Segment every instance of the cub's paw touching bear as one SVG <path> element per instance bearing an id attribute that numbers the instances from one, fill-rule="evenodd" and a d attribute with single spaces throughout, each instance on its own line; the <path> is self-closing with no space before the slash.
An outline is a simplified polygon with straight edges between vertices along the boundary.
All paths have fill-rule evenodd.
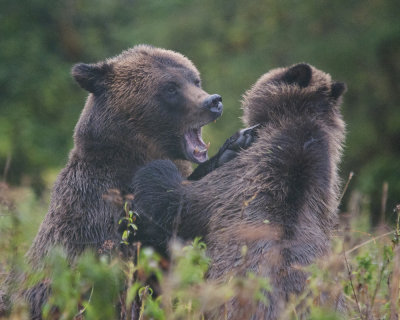
<path id="1" fill-rule="evenodd" d="M 240 152 L 234 161 L 230 161 L 197 181 L 183 183 L 178 170 L 172 162 L 165 160 L 154 162 L 139 170 L 133 181 L 136 209 L 143 218 L 138 226 L 144 230 L 151 230 L 148 225 L 153 223 L 161 228 L 142 235 L 144 242 L 166 248 L 171 235 L 161 231 L 173 229 L 178 237 L 185 239 L 202 236 L 212 262 L 207 277 L 219 281 L 228 281 L 232 275 L 243 276 L 250 272 L 269 279 L 273 291 L 264 294 L 268 303 L 259 302 L 244 304 L 235 298 L 220 308 L 209 310 L 208 318 L 249 319 L 278 319 L 291 298 L 303 294 L 306 288 L 307 274 L 304 268 L 329 252 L 331 234 L 336 220 L 340 182 L 338 170 L 345 134 L 345 127 L 340 110 L 341 98 L 346 88 L 344 84 L 333 81 L 329 75 L 307 64 L 299 64 L 291 67 L 275 69 L 262 76 L 244 96 L 242 107 L 244 111 L 243 119 L 246 126 L 261 125 L 255 129 L 258 138 L 246 149 Z M 247 247 L 245 260 L 242 255 L 243 246 Z"/>
<path id="2" fill-rule="evenodd" d="M 243 129 L 239 131 L 227 140 L 221 148 L 218 153 L 218 167 L 227 162 L 235 158 L 240 151 L 248 148 L 254 141 L 257 135 L 256 129 L 261 125 L 258 124 L 251 127 Z"/>
<path id="3" fill-rule="evenodd" d="M 179 223 L 180 206 L 185 203 L 184 199 L 185 189 L 181 186 L 190 181 L 184 180 L 178 169 L 172 162 L 163 160 L 156 160 L 138 170 L 134 178 L 131 191 L 135 196 L 133 203 L 134 209 L 139 213 L 138 222 L 140 226 L 134 240 L 139 241 L 145 246 L 152 246 L 160 253 L 167 255 L 167 249 L 168 243 L 177 230 Z M 204 164 L 199 166 L 187 180 L 197 180 L 219 167 L 237 157 L 240 152 L 248 148 L 257 139 L 257 128 L 261 125 L 253 125 L 255 126 L 240 130 L 231 137 L 227 139 L 216 155 Z M 209 195 L 213 197 L 218 197 L 218 195 Z"/>
<path id="4" fill-rule="evenodd" d="M 151 246 L 164 255 L 168 255 L 167 248 L 170 241 L 176 231 L 176 223 L 178 223 L 181 208 L 179 204 L 184 203 L 185 190 L 183 186 L 184 179 L 173 162 L 165 160 L 156 160 L 138 170 L 133 181 L 132 189 L 134 193 L 133 207 L 138 216 L 137 221 L 138 229 L 135 237 L 136 241 L 140 241 L 143 246 Z"/>
<path id="5" fill-rule="evenodd" d="M 241 150 L 247 149 L 255 140 L 257 136 L 256 130 L 259 125 L 255 125 L 249 128 L 243 129 L 237 132 L 225 141 L 225 142 L 216 155 L 206 162 L 198 166 L 194 172 L 187 178 L 190 180 L 197 180 L 203 177 L 212 171 L 221 166 L 225 163 L 235 158 Z"/>

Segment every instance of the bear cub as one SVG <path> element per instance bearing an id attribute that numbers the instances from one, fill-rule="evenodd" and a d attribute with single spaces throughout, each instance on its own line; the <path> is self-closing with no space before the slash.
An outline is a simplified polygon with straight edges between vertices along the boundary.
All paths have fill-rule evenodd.
<path id="1" fill-rule="evenodd" d="M 345 133 L 345 127 L 340 110 L 341 97 L 346 88 L 344 84 L 333 81 L 329 75 L 307 64 L 299 64 L 288 68 L 275 69 L 262 76 L 244 96 L 242 106 L 244 113 L 243 119 L 246 126 L 260 125 L 255 129 L 258 137 L 248 149 L 241 151 L 236 158 L 197 181 L 182 183 L 183 179 L 175 165 L 169 161 L 156 161 L 139 170 L 133 181 L 134 201 L 135 208 L 143 218 L 137 226 L 144 231 L 138 235 L 154 241 L 158 246 L 165 247 L 172 236 L 156 228 L 161 225 L 164 230 L 171 230 L 175 226 L 177 236 L 187 240 L 200 235 L 206 243 L 211 262 L 207 278 L 226 282 L 232 275 L 243 276 L 250 272 L 269 279 L 273 290 L 265 293 L 268 303 L 259 302 L 243 306 L 236 297 L 220 309 L 208 310 L 210 318 L 247 319 L 277 319 L 285 309 L 286 304 L 292 296 L 299 295 L 305 290 L 307 275 L 303 268 L 329 252 L 331 233 L 334 227 L 339 198 L 338 164 L 341 157 Z M 241 248 L 247 247 L 245 258 Z"/>

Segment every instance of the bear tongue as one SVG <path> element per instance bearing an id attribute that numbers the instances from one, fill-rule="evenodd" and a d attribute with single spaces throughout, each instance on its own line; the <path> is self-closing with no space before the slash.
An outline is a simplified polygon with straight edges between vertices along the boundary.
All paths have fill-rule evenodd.
<path id="1" fill-rule="evenodd" d="M 208 149 L 208 145 L 206 145 L 202 139 L 201 132 L 201 128 L 193 128 L 195 129 L 190 129 L 185 133 L 186 147 L 188 155 L 191 159 L 192 160 L 197 163 L 201 163 L 205 162 L 208 158 L 208 154 L 207 153 Z"/>

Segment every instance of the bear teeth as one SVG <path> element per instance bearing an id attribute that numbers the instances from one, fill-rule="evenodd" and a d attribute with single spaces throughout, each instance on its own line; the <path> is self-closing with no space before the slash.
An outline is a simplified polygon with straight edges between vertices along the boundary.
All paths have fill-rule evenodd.
<path id="1" fill-rule="evenodd" d="M 186 151 L 189 158 L 193 161 L 199 163 L 206 161 L 208 157 L 207 153 L 209 145 L 205 144 L 203 140 L 202 141 L 201 130 L 203 128 L 199 127 L 201 128 L 194 128 L 190 129 L 185 133 L 186 147 Z"/>

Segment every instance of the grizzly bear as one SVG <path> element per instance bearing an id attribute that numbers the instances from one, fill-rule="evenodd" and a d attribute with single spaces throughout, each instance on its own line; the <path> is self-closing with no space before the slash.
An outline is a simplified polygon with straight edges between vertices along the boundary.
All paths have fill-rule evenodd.
<path id="1" fill-rule="evenodd" d="M 329 75 L 307 64 L 300 64 L 287 68 L 275 69 L 262 76 L 244 96 L 242 105 L 244 112 L 243 120 L 246 126 L 260 125 L 257 129 L 257 138 L 249 148 L 240 152 L 236 158 L 197 181 L 182 183 L 183 179 L 172 162 L 163 160 L 156 161 L 139 170 L 133 181 L 134 201 L 135 207 L 142 219 L 137 226 L 144 231 L 139 236 L 153 240 L 158 245 L 163 245 L 169 241 L 168 234 L 150 234 L 155 228 L 148 225 L 154 223 L 168 230 L 176 226 L 176 235 L 184 239 L 190 239 L 196 236 L 203 236 L 211 261 L 208 278 L 220 281 L 228 280 L 232 275 L 243 276 L 250 272 L 262 277 L 268 277 L 272 288 L 271 292 L 265 292 L 268 303 L 257 302 L 254 307 L 241 305 L 237 298 L 233 298 L 222 310 L 210 310 L 211 318 L 245 319 L 277 319 L 292 296 L 300 295 L 304 291 L 307 277 L 303 267 L 308 265 L 329 251 L 331 233 L 335 223 L 339 196 L 338 164 L 340 160 L 345 133 L 345 127 L 340 111 L 341 97 L 345 90 L 345 84 L 332 81 Z M 243 246 L 247 254 L 243 256 Z"/>
<path id="2" fill-rule="evenodd" d="M 68 257 L 72 259 L 87 247 L 101 246 L 105 240 L 120 240 L 120 235 L 116 231 L 121 212 L 101 197 L 111 189 L 119 189 L 123 194 L 127 192 L 132 179 L 138 168 L 153 160 L 160 159 L 185 160 L 179 162 L 181 172 L 187 176 L 189 161 L 201 163 L 207 160 L 207 149 L 201 137 L 201 127 L 219 117 L 222 112 L 221 96 L 217 95 L 208 95 L 201 87 L 199 73 L 190 60 L 175 52 L 143 45 L 139 45 L 113 58 L 94 64 L 78 64 L 73 67 L 72 74 L 79 85 L 90 93 L 74 132 L 74 147 L 70 153 L 67 165 L 61 172 L 53 188 L 49 210 L 28 254 L 30 261 L 37 265 L 52 246 L 59 244 L 66 250 Z"/>
<path id="3" fill-rule="evenodd" d="M 110 59 L 94 64 L 76 64 L 72 70 L 72 75 L 79 85 L 90 93 L 74 132 L 74 145 L 65 168 L 61 171 L 53 188 L 48 212 L 27 255 L 29 261 L 36 269 L 40 266 L 51 248 L 58 246 L 62 246 L 71 262 L 86 248 L 99 249 L 107 239 L 119 244 L 122 238 L 117 229 L 122 210 L 102 197 L 111 189 L 118 189 L 122 195 L 128 193 L 132 179 L 138 168 L 155 159 L 170 159 L 176 162 L 182 175 L 187 177 L 191 170 L 191 162 L 201 164 L 190 179 L 199 178 L 234 157 L 237 143 L 243 147 L 250 142 L 241 135 L 225 144 L 215 157 L 208 161 L 207 146 L 203 141 L 201 135 L 202 127 L 221 116 L 223 107 L 221 97 L 215 93 L 211 95 L 202 90 L 199 72 L 189 59 L 179 53 L 145 45 L 138 45 Z M 41 307 L 48 293 L 48 287 L 43 283 L 28 291 L 26 295 L 31 305 L 31 318 L 41 318 Z"/>

